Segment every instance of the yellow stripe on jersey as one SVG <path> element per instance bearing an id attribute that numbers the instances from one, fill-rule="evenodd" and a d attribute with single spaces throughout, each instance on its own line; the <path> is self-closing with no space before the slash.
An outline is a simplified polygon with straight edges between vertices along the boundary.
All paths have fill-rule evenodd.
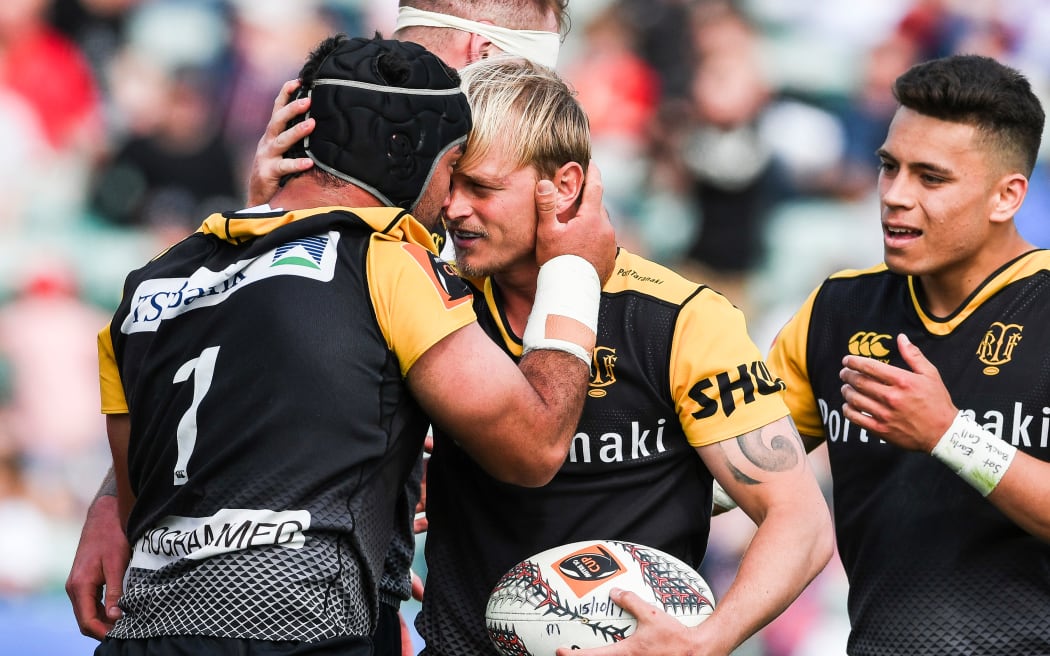
<path id="1" fill-rule="evenodd" d="M 715 291 L 688 280 L 667 268 L 620 248 L 613 275 L 603 288 L 605 293 L 631 292 L 644 294 L 681 307 L 675 326 L 670 358 L 670 389 L 681 424 L 691 445 L 699 447 L 734 438 L 788 415 L 779 381 L 771 380 L 758 348 L 748 336 L 744 315 L 724 297 Z M 644 334 L 635 338 L 645 340 Z"/>
<path id="2" fill-rule="evenodd" d="M 98 333 L 97 341 L 98 351 L 100 384 L 101 410 L 103 414 L 128 414 L 128 408 L 118 367 L 117 367 L 109 323 Z"/>
<path id="3" fill-rule="evenodd" d="M 420 245 L 401 242 L 384 241 L 377 232 L 368 251 L 367 276 L 376 317 L 389 347 L 398 358 L 402 375 L 406 374 L 419 357 L 446 336 L 476 320 L 469 293 L 450 293 L 450 283 L 466 286 L 456 278 L 452 267 L 434 257 Z"/>
<path id="4" fill-rule="evenodd" d="M 803 435 L 819 438 L 823 438 L 823 423 L 810 382 L 806 355 L 808 334 L 814 304 L 819 288 L 812 292 L 798 311 L 785 325 L 775 338 L 767 359 L 771 372 L 782 379 L 786 385 L 785 400 L 798 430 Z"/>

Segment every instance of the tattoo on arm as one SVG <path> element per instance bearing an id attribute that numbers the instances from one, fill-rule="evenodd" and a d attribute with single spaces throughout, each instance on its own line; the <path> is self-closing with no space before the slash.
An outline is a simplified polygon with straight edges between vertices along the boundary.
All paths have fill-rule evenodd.
<path id="1" fill-rule="evenodd" d="M 761 481 L 745 473 L 734 463 L 727 450 L 732 443 L 748 461 L 763 472 L 781 472 L 788 471 L 798 466 L 801 458 L 799 438 L 795 435 L 785 434 L 779 425 L 777 426 L 766 426 L 739 436 L 734 440 L 729 440 L 720 444 L 726 459 L 726 463 L 735 480 L 746 485 L 759 485 Z"/>
<path id="2" fill-rule="evenodd" d="M 747 485 L 758 485 L 761 481 L 755 479 L 748 476 L 734 465 L 731 461 L 727 459 L 727 464 L 735 480 Z"/>
<path id="3" fill-rule="evenodd" d="M 797 437 L 776 432 L 768 440 L 768 445 L 762 434 L 768 427 L 764 427 L 740 436 L 737 440 L 742 452 L 748 460 L 764 471 L 777 472 L 787 471 L 797 466 L 799 462 L 798 441 Z"/>

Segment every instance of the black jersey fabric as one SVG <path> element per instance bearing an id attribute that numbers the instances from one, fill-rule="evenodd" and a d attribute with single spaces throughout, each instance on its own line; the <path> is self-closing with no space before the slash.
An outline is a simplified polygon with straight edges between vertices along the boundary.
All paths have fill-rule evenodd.
<path id="1" fill-rule="evenodd" d="M 123 299 L 109 327 L 99 335 L 104 412 L 130 413 L 129 476 L 136 498 L 127 529 L 133 552 L 121 602 L 125 614 L 110 634 L 116 638 L 192 635 L 272 641 L 314 642 L 342 636 L 370 636 L 376 627 L 379 601 L 385 574 L 407 585 L 410 554 L 392 554 L 391 545 L 410 538 L 413 505 L 407 480 L 418 462 L 429 421 L 408 392 L 403 377 L 419 355 L 448 334 L 474 320 L 468 288 L 435 257 L 428 233 L 407 214 L 393 209 L 326 208 L 294 213 L 212 215 L 199 231 L 127 277 Z"/>
<path id="2" fill-rule="evenodd" d="M 1050 250 L 1026 254 L 988 278 L 952 316 L 935 319 L 924 310 L 916 280 L 880 268 L 842 272 L 825 281 L 778 336 L 770 355 L 770 367 L 786 381 L 789 407 L 802 434 L 826 437 L 833 481 L 834 514 L 839 551 L 850 583 L 848 605 L 851 627 L 847 651 L 852 656 L 992 654 L 1003 656 L 1050 654 L 1050 545 L 1026 533 L 938 460 L 927 454 L 902 450 L 862 431 L 843 419 L 840 371 L 845 354 L 866 355 L 906 369 L 896 345 L 896 336 L 903 332 L 938 369 L 957 407 L 972 414 L 988 431 L 1038 459 L 1050 459 L 1050 293 Z"/>
<path id="3" fill-rule="evenodd" d="M 710 522 L 712 477 L 695 449 L 741 435 L 787 415 L 779 382 L 770 378 L 757 349 L 748 337 L 742 314 L 722 296 L 663 267 L 620 249 L 612 279 L 604 286 L 600 302 L 597 338 L 588 397 L 566 463 L 546 487 L 526 488 L 502 483 L 487 475 L 452 439 L 438 431 L 427 471 L 427 514 L 430 524 L 425 546 L 428 571 L 422 609 L 415 622 L 429 655 L 497 654 L 486 633 L 484 614 L 487 598 L 498 579 L 517 562 L 553 546 L 586 539 L 626 540 L 659 548 L 698 568 L 705 553 Z M 474 301 L 479 323 L 511 356 L 521 356 L 521 344 L 502 312 L 498 286 L 490 279 L 477 282 Z"/>

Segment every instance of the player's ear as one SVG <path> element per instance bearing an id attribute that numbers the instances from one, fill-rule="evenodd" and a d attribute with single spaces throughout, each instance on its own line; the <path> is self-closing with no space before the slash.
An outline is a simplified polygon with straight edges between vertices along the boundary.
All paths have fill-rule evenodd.
<path id="1" fill-rule="evenodd" d="M 578 162 L 568 162 L 557 169 L 551 179 L 555 185 L 557 194 L 556 213 L 560 215 L 571 210 L 575 207 L 582 192 L 584 181 L 584 169 Z"/>
<path id="2" fill-rule="evenodd" d="M 1003 178 L 998 182 L 997 194 L 991 217 L 993 221 L 1000 222 L 1011 219 L 1019 210 L 1028 190 L 1028 179 L 1019 173 L 1014 173 Z"/>
<path id="3" fill-rule="evenodd" d="M 471 33 L 468 42 L 467 63 L 473 63 L 493 56 L 502 51 L 496 46 L 491 41 L 488 37 L 475 33 Z"/>

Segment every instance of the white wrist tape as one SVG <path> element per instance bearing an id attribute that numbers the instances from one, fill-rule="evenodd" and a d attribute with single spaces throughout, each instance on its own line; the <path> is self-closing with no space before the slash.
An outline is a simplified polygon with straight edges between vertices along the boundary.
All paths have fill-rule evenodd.
<path id="1" fill-rule="evenodd" d="M 997 438 L 978 424 L 975 420 L 959 411 L 947 432 L 941 437 L 931 454 L 941 461 L 984 496 L 988 496 L 999 483 L 1016 455 L 1017 448 Z"/>
<path id="2" fill-rule="evenodd" d="M 536 295 L 523 336 L 523 355 L 532 350 L 561 350 L 577 356 L 590 368 L 596 337 L 597 320 L 601 289 L 598 276 L 593 266 L 581 257 L 573 255 L 559 255 L 542 265 L 538 274 Z"/>
<path id="3" fill-rule="evenodd" d="M 721 507 L 727 510 L 735 509 L 737 506 L 736 502 L 727 494 L 722 486 L 715 479 L 712 486 L 712 497 L 713 505 Z"/>

